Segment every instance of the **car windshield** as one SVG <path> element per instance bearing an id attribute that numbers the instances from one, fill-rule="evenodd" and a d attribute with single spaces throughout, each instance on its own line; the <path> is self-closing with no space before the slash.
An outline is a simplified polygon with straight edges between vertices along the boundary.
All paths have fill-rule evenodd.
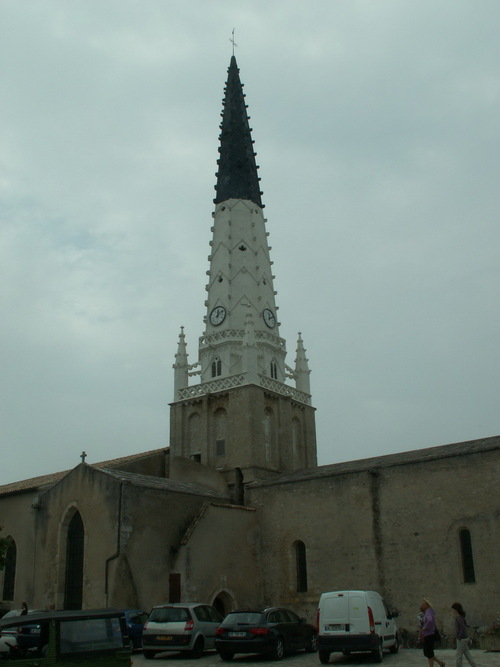
<path id="1" fill-rule="evenodd" d="M 228 614 L 224 620 L 222 625 L 226 626 L 229 625 L 257 625 L 263 623 L 263 614 L 259 612 L 234 612 Z"/>
<path id="2" fill-rule="evenodd" d="M 171 622 L 182 622 L 190 620 L 191 617 L 188 609 L 176 607 L 164 607 L 162 608 L 153 609 L 148 621 L 162 623 Z"/>

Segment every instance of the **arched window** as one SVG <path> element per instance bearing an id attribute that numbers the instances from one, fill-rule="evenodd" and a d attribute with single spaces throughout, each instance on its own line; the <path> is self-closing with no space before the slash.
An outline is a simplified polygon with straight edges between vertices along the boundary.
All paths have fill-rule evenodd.
<path id="1" fill-rule="evenodd" d="M 476 580 L 475 575 L 473 555 L 471 536 L 469 529 L 462 529 L 459 534 L 463 574 L 463 579 L 464 583 L 475 583 Z"/>
<path id="2" fill-rule="evenodd" d="M 224 456 L 226 452 L 226 434 L 227 418 L 227 414 L 225 410 L 221 408 L 216 411 L 214 416 L 215 418 L 215 436 L 216 452 L 216 456 Z"/>
<path id="3" fill-rule="evenodd" d="M 278 378 L 278 370 L 277 363 L 275 359 L 273 359 L 270 364 L 270 377 L 277 380 Z"/>
<path id="4" fill-rule="evenodd" d="M 66 557 L 65 580 L 64 605 L 64 609 L 74 610 L 82 608 L 83 584 L 84 533 L 84 528 L 82 519 L 80 513 L 76 511 L 70 521 L 67 530 Z"/>
<path id="5" fill-rule="evenodd" d="M 192 457 L 200 452 L 201 448 L 201 433 L 200 416 L 197 412 L 190 414 L 188 421 L 188 445 L 189 449 L 188 454 Z"/>
<path id="6" fill-rule="evenodd" d="M 307 579 L 307 570 L 306 549 L 305 544 L 299 540 L 294 543 L 296 574 L 296 592 L 307 592 L 308 588 Z"/>
<path id="7" fill-rule="evenodd" d="M 5 555 L 6 559 L 4 571 L 4 578 L 2 599 L 5 601 L 14 601 L 15 580 L 17 557 L 17 550 L 15 542 L 11 539 Z"/>
<path id="8" fill-rule="evenodd" d="M 266 408 L 264 414 L 264 434 L 265 456 L 266 461 L 270 462 L 272 458 L 272 453 L 274 442 L 274 416 L 272 411 L 270 408 Z"/>
<path id="9" fill-rule="evenodd" d="M 292 420 L 292 445 L 293 459 L 294 465 L 301 466 L 302 464 L 302 433 L 301 424 L 300 420 L 296 416 Z"/>
<path id="10" fill-rule="evenodd" d="M 212 361 L 211 368 L 211 376 L 214 377 L 219 377 L 222 373 L 222 366 L 220 357 L 216 356 L 215 356 Z"/>

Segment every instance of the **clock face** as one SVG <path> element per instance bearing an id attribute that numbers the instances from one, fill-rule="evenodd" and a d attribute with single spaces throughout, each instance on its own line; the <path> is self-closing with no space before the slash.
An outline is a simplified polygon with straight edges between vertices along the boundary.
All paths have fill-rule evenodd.
<path id="1" fill-rule="evenodd" d="M 226 316 L 226 309 L 222 306 L 216 306 L 212 311 L 209 318 L 212 325 L 217 326 L 221 324 L 224 320 Z"/>
<path id="2" fill-rule="evenodd" d="M 264 309 L 263 314 L 264 321 L 266 325 L 270 328 L 274 327 L 276 323 L 276 319 L 275 316 L 272 311 L 268 309 Z"/>

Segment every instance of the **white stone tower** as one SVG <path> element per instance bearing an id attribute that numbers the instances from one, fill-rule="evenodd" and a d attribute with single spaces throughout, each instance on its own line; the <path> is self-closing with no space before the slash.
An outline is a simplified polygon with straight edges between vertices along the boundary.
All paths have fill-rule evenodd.
<path id="1" fill-rule="evenodd" d="M 183 328 L 180 335 L 175 364 L 175 399 L 171 406 L 171 453 L 173 457 L 188 458 L 226 473 L 235 470 L 247 481 L 285 471 L 316 466 L 316 448 L 314 410 L 311 406 L 308 363 L 300 334 L 298 341 L 295 368 L 286 366 L 286 342 L 280 337 L 271 261 L 256 164 L 243 89 L 234 55 L 229 66 L 223 104 L 215 204 L 208 275 L 205 326 L 204 334 L 200 337 L 198 364 L 189 365 Z M 189 384 L 189 377 L 199 376 L 200 383 Z M 295 387 L 285 383 L 287 377 L 295 381 Z"/>

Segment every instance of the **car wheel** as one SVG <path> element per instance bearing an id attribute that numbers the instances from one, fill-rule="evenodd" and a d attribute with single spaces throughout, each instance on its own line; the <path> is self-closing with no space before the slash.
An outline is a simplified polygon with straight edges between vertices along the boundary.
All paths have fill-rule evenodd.
<path id="1" fill-rule="evenodd" d="M 375 662 L 380 663 L 383 661 L 383 655 L 384 657 L 382 642 L 379 638 L 378 641 L 377 648 L 372 652 L 373 658 Z"/>
<path id="2" fill-rule="evenodd" d="M 204 642 L 203 640 L 200 636 L 196 641 L 191 652 L 191 656 L 195 659 L 198 659 L 202 657 L 204 648 Z"/>
<path id="3" fill-rule="evenodd" d="M 389 648 L 389 650 L 391 654 L 395 654 L 399 652 L 400 642 L 400 638 L 398 633 L 396 633 L 394 645 Z"/>
<path id="4" fill-rule="evenodd" d="M 271 655 L 272 660 L 280 660 L 282 659 L 284 655 L 285 649 L 284 641 L 282 637 L 278 637 L 276 640 L 276 643 L 272 652 Z"/>
<path id="5" fill-rule="evenodd" d="M 230 661 L 233 659 L 234 655 L 232 652 L 228 651 L 222 651 L 224 650 L 220 651 L 220 656 L 223 661 Z"/>
<path id="6" fill-rule="evenodd" d="M 146 659 L 153 659 L 155 656 L 155 651 L 149 650 L 143 650 L 143 654 Z"/>
<path id="7" fill-rule="evenodd" d="M 319 653 L 319 657 L 320 663 L 324 664 L 328 664 L 330 659 L 330 651 L 320 650 Z"/>
<path id="8" fill-rule="evenodd" d="M 312 653 L 317 651 L 317 636 L 316 634 L 312 634 L 310 638 L 308 640 L 305 647 L 305 651 L 309 653 Z"/>

